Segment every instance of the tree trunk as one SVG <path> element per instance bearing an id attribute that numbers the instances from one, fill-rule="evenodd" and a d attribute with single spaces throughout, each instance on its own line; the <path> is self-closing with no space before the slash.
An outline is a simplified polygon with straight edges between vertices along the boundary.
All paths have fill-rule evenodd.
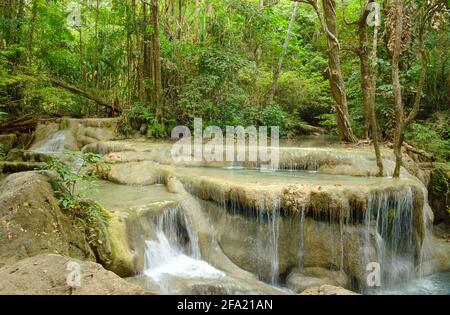
<path id="1" fill-rule="evenodd" d="M 140 30 L 137 20 L 137 9 L 136 0 L 132 0 L 132 19 L 133 27 L 135 35 L 136 46 L 135 50 L 136 54 L 135 62 L 137 90 L 138 94 L 138 98 L 142 103 L 144 100 L 143 77 L 143 70 L 141 54 L 142 50 Z"/>
<path id="2" fill-rule="evenodd" d="M 37 0 L 33 0 L 32 7 L 31 25 L 30 26 L 28 42 L 28 64 L 30 68 L 32 64 L 33 50 L 33 41 L 34 37 L 35 23 L 37 15 Z"/>
<path id="3" fill-rule="evenodd" d="M 195 15 L 194 20 L 195 26 L 195 40 L 193 40 L 198 42 L 200 38 L 200 19 L 199 15 L 200 5 L 200 0 L 195 0 Z"/>
<path id="4" fill-rule="evenodd" d="M 266 103 L 269 105 L 272 104 L 273 100 L 277 87 L 278 81 L 285 55 L 286 55 L 292 30 L 295 23 L 296 18 L 298 10 L 299 2 L 294 2 L 290 22 L 287 31 L 285 39 L 283 45 L 282 52 L 279 58 L 277 66 L 274 70 L 273 75 L 273 80 L 268 94 Z"/>
<path id="5" fill-rule="evenodd" d="M 372 131 L 372 136 L 373 142 L 376 158 L 376 162 L 379 170 L 378 175 L 380 177 L 384 175 L 384 170 L 382 158 L 379 145 L 379 133 L 375 107 L 376 101 L 376 88 L 377 66 L 377 58 L 378 36 L 378 30 L 379 26 L 375 24 L 374 27 L 374 34 L 372 50 L 371 61 L 371 66 L 370 89 L 370 100 L 368 104 L 368 110 L 365 114 L 370 116 L 370 123 Z"/>
<path id="6" fill-rule="evenodd" d="M 431 23 L 434 14 L 440 10 L 441 4 L 427 7 L 423 10 L 418 33 L 418 50 L 421 63 L 421 70 L 419 80 L 416 91 L 413 107 L 409 114 L 405 118 L 404 107 L 399 76 L 399 60 L 402 48 L 403 0 L 394 0 L 393 3 L 394 16 L 395 16 L 393 32 L 392 33 L 392 46 L 390 47 L 392 52 L 392 76 L 394 96 L 394 101 L 395 113 L 397 124 L 394 136 L 394 142 L 393 147 L 396 158 L 396 163 L 393 176 L 398 178 L 400 174 L 400 168 L 402 164 L 402 147 L 404 140 L 404 132 L 407 127 L 415 118 L 419 112 L 422 94 L 423 89 L 425 85 L 428 66 L 428 59 L 425 50 L 424 43 L 424 39 L 427 23 Z"/>
<path id="7" fill-rule="evenodd" d="M 356 136 L 354 135 L 349 122 L 349 118 L 348 106 L 344 82 L 341 69 L 339 52 L 340 54 L 340 48 L 337 36 L 336 5 L 335 0 L 323 0 L 324 16 L 324 20 L 323 25 L 327 38 L 328 45 L 329 77 L 332 95 L 334 99 L 335 103 L 337 127 L 338 127 L 339 137 L 341 141 L 356 142 L 357 140 Z M 320 19 L 320 13 L 316 3 L 315 7 Z"/>
<path id="8" fill-rule="evenodd" d="M 127 79 L 128 101 L 130 104 L 133 96 L 132 65 L 132 50 L 131 29 L 131 25 L 130 27 L 131 22 L 130 11 L 128 7 L 128 5 L 126 10 L 127 14 L 127 21 L 126 25 L 127 29 L 127 40 L 126 44 L 127 48 Z"/>
<path id="9" fill-rule="evenodd" d="M 361 4 L 364 5 L 361 16 L 358 22 L 359 46 L 356 50 L 360 60 L 360 65 L 361 87 L 363 99 L 365 117 L 364 128 L 365 139 L 372 138 L 378 169 L 378 176 L 383 176 L 384 172 L 383 163 L 379 146 L 379 138 L 378 125 L 376 117 L 375 105 L 376 87 L 376 81 L 377 61 L 376 63 L 378 40 L 378 29 L 379 25 L 375 24 L 374 27 L 374 35 L 371 56 L 372 61 L 369 67 L 368 33 L 367 25 L 367 18 L 369 14 L 367 4 L 375 1 L 371 0 L 365 1 Z"/>
<path id="10" fill-rule="evenodd" d="M 181 40 L 182 29 L 183 23 L 183 15 L 182 11 L 183 5 L 183 0 L 179 0 L 178 3 L 178 20 L 177 35 L 177 39 L 180 40 Z"/>
<path id="11" fill-rule="evenodd" d="M 394 20 L 394 25 L 392 37 L 392 46 L 391 50 L 392 52 L 391 73 L 393 86 L 394 102 L 395 116 L 397 125 L 395 131 L 393 148 L 396 159 L 396 162 L 393 177 L 399 177 L 400 173 L 400 169 L 402 162 L 402 154 L 401 149 L 403 140 L 404 118 L 404 114 L 400 81 L 399 76 L 399 62 L 401 50 L 402 23 L 403 21 L 403 5 L 402 0 L 393 0 Z"/>
<path id="12" fill-rule="evenodd" d="M 358 23 L 359 43 L 358 55 L 360 60 L 361 89 L 362 93 L 364 114 L 364 138 L 370 138 L 370 127 L 371 125 L 369 109 L 370 107 L 370 81 L 369 58 L 368 45 L 367 22 L 367 14 L 365 14 L 365 7 Z M 364 1 L 364 6 L 368 1 Z"/>
<path id="13" fill-rule="evenodd" d="M 153 31 L 152 38 L 153 63 L 154 65 L 154 90 L 155 94 L 154 97 L 156 109 L 155 112 L 155 117 L 157 122 L 163 124 L 162 119 L 163 113 L 162 108 L 163 104 L 162 85 L 161 66 L 160 53 L 159 30 L 159 11 L 158 0 L 151 0 L 152 24 Z"/>
<path id="14" fill-rule="evenodd" d="M 120 113 L 121 109 L 117 107 L 112 103 L 108 102 L 97 95 L 95 93 L 84 90 L 72 85 L 67 83 L 63 81 L 52 78 L 48 78 L 49 82 L 53 83 L 52 84 L 65 89 L 71 92 L 82 96 L 97 103 L 97 104 L 105 107 L 111 110 L 114 112 Z"/>
<path id="15" fill-rule="evenodd" d="M 151 39 L 149 35 L 148 28 L 150 24 L 149 16 L 147 13 L 147 5 L 145 0 L 142 0 L 143 20 L 143 59 L 143 75 L 144 83 L 145 97 L 147 102 L 153 102 L 152 93 L 152 89 L 151 85 L 153 82 L 153 63 L 152 54 Z"/>

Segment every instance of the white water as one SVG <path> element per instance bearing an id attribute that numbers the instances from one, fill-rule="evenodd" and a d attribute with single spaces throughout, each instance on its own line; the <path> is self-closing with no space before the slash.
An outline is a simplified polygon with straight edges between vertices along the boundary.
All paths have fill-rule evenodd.
<path id="1" fill-rule="evenodd" d="M 406 283 L 397 284 L 397 285 L 389 289 L 376 292 L 377 294 L 386 295 L 450 295 L 450 271 L 445 273 L 437 273 L 430 276 L 415 279 Z"/>
<path id="2" fill-rule="evenodd" d="M 362 257 L 364 261 L 363 268 L 370 262 L 374 261 L 379 263 L 381 268 L 381 285 L 385 288 L 393 287 L 396 283 L 410 281 L 416 276 L 415 269 L 415 251 L 413 239 L 414 230 L 413 223 L 413 212 L 414 210 L 412 189 L 408 188 L 400 191 L 392 192 L 379 192 L 369 196 L 368 201 L 368 208 L 365 215 L 365 220 L 366 232 L 365 243 L 362 247 Z M 376 252 L 375 257 L 371 256 L 370 250 L 374 244 Z M 365 288 L 370 292 L 370 288 Z"/>
<path id="3" fill-rule="evenodd" d="M 176 246 L 171 245 L 165 234 L 160 230 L 157 235 L 157 240 L 146 241 L 145 248 L 145 267 L 144 274 L 157 282 L 161 283 L 167 281 L 167 276 L 171 276 L 185 278 L 211 278 L 216 279 L 224 276 L 224 273 L 216 269 L 203 260 L 194 258 L 186 255 Z"/>
<path id="4" fill-rule="evenodd" d="M 270 278 L 266 279 L 273 285 L 279 284 L 279 245 L 280 203 L 280 199 L 278 196 L 273 199 L 271 205 L 263 204 L 257 209 L 258 215 L 257 222 L 258 220 L 258 229 L 256 237 L 257 241 L 257 249 L 260 258 L 264 258 L 264 254 L 270 256 Z M 265 259 L 260 259 L 258 262 L 258 273 L 260 277 L 263 272 L 262 269 Z M 263 224 L 267 223 L 269 228 L 268 231 L 269 235 L 264 235 L 263 230 Z"/>
<path id="5" fill-rule="evenodd" d="M 57 131 L 50 135 L 49 137 L 33 146 L 31 149 L 34 151 L 42 153 L 58 153 L 63 151 L 64 149 L 64 144 L 66 136 L 65 131 Z"/>
<path id="6" fill-rule="evenodd" d="M 302 270 L 304 266 L 304 258 L 305 254 L 304 247 L 305 228 L 304 230 L 305 212 L 305 205 L 302 205 L 301 208 L 300 220 L 299 237 L 299 241 L 298 260 L 298 266 L 300 270 Z"/>
<path id="7" fill-rule="evenodd" d="M 192 228 L 190 218 L 184 213 L 182 208 L 176 208 L 167 211 L 160 217 L 156 227 L 156 240 L 145 241 L 144 271 L 144 275 L 150 278 L 160 286 L 161 291 L 168 293 L 173 292 L 173 287 L 179 279 L 190 279 L 194 278 L 209 279 L 218 279 L 226 276 L 224 273 L 202 260 L 196 235 Z"/>

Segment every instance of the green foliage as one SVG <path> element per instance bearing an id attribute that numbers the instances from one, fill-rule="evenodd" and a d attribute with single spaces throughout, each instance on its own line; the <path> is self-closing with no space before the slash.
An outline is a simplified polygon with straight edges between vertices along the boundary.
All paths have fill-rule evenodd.
<path id="1" fill-rule="evenodd" d="M 67 24 L 67 8 L 72 0 L 51 1 L 37 0 L 33 1 L 6 1 L 0 21 L 0 120 L 17 118 L 29 114 L 44 116 L 106 116 L 112 113 L 93 102 L 80 96 L 51 85 L 44 77 L 48 76 L 60 79 L 124 108 L 122 130 L 127 136 L 138 132 L 149 137 L 166 137 L 174 125 L 192 125 L 194 117 L 202 117 L 205 126 L 276 124 L 282 127 L 284 136 L 293 133 L 300 122 L 323 126 L 332 133 L 336 133 L 336 125 L 332 107 L 329 84 L 325 74 L 328 66 L 327 43 L 314 10 L 311 6 L 300 5 L 284 59 L 274 99 L 279 108 L 272 107 L 266 108 L 266 97 L 273 79 L 273 72 L 283 51 L 283 45 L 292 10 L 292 0 L 272 1 L 261 10 L 259 1 L 229 0 L 200 1 L 197 15 L 194 1 L 182 1 L 181 22 L 177 2 L 160 1 L 159 32 L 161 53 L 163 96 L 163 123 L 156 123 L 155 116 L 153 75 L 143 78 L 143 73 L 151 60 L 144 58 L 149 51 L 144 52 L 144 44 L 151 47 L 154 30 L 150 23 L 144 23 L 143 1 L 99 1 L 102 5 L 97 9 L 94 1 L 75 1 L 81 5 L 82 20 L 80 26 L 72 27 Z M 448 23 L 434 23 L 427 35 L 426 49 L 430 64 L 418 119 L 427 120 L 434 112 L 446 110 L 449 103 Z M 392 93 L 390 55 L 387 42 L 389 35 L 378 38 L 376 107 L 380 128 L 387 136 L 395 125 Z M 340 56 L 342 69 L 349 105 L 351 127 L 358 136 L 363 134 L 364 116 L 358 56 L 342 48 Z M 410 110 L 415 96 L 420 63 L 416 57 L 417 48 L 413 38 L 401 58 L 401 82 L 406 111 Z M 339 39 L 342 47 L 359 44 L 357 26 L 343 22 L 342 5 L 336 8 Z M 361 2 L 352 0 L 345 3 L 347 20 L 357 21 L 361 11 Z M 371 50 L 372 28 L 368 28 L 367 48 Z M 416 33 L 416 20 L 412 17 L 410 32 Z M 390 34 L 383 22 L 379 34 Z M 434 150 L 443 149 L 443 142 L 436 141 Z M 442 20 L 448 17 L 448 11 L 440 14 Z M 269 119 L 267 112 L 275 115 Z"/>
<path id="2" fill-rule="evenodd" d="M 103 241 L 106 237 L 106 227 L 110 218 L 110 217 L 103 208 L 96 203 L 90 200 L 81 200 L 65 209 L 70 212 L 69 216 L 75 219 L 77 225 L 84 230 L 88 243 L 94 247 L 94 248 L 102 245 Z"/>
<path id="3" fill-rule="evenodd" d="M 289 128 L 289 121 L 287 113 L 278 105 L 271 105 L 263 109 L 261 116 L 261 120 L 262 124 L 268 127 L 275 126 L 280 127 L 280 135 L 286 135 Z"/>
<path id="4" fill-rule="evenodd" d="M 438 159 L 436 160 L 444 162 L 450 160 L 450 127 L 448 123 L 449 117 L 447 112 L 436 114 L 432 119 L 426 121 L 413 123 L 408 129 L 405 135 L 406 140 L 417 147 L 433 154 Z"/>
<path id="5" fill-rule="evenodd" d="M 66 157 L 74 162 L 78 163 L 77 168 L 73 168 L 59 159 L 54 157 L 47 162 L 47 168 L 55 172 L 55 177 L 51 178 L 50 182 L 58 199 L 59 204 L 76 223 L 76 225 L 83 229 L 90 244 L 99 243 L 105 234 L 105 226 L 108 222 L 109 216 L 99 205 L 94 202 L 81 199 L 75 190 L 77 184 L 84 183 L 91 185 L 97 178 L 97 170 L 101 167 L 108 167 L 102 160 L 101 156 L 91 153 L 83 153 L 65 152 Z M 92 170 L 89 172 L 85 169 L 89 167 Z"/>
<path id="6" fill-rule="evenodd" d="M 317 122 L 317 116 L 330 112 L 330 99 L 328 91 L 328 82 L 322 77 L 312 74 L 308 78 L 295 71 L 286 71 L 281 74 L 280 77 L 276 94 L 276 101 L 289 113 L 296 113 L 302 119 L 313 123 Z"/>
<path id="7" fill-rule="evenodd" d="M 431 187 L 432 187 L 433 193 L 435 196 L 446 195 L 448 196 L 450 194 L 449 179 L 447 176 L 447 171 L 441 166 L 436 166 L 433 170 L 432 177 L 433 181 Z"/>
<path id="8" fill-rule="evenodd" d="M 133 133 L 134 130 L 139 130 L 143 134 L 150 138 L 161 138 L 167 136 L 166 130 L 161 124 L 157 122 L 152 111 L 148 108 L 138 103 L 136 103 L 123 112 L 122 119 L 120 126 L 120 130 L 125 134 L 129 136 Z"/>
<path id="9" fill-rule="evenodd" d="M 321 114 L 323 115 L 319 115 L 318 118 L 320 121 L 320 126 L 331 133 L 335 135 L 337 134 L 337 127 L 336 118 L 335 114 Z"/>
<path id="10" fill-rule="evenodd" d="M 56 182 L 59 189 L 57 192 L 63 196 L 73 200 L 76 197 L 75 190 L 77 182 L 82 181 L 89 181 L 91 182 L 97 178 L 97 174 L 96 169 L 104 164 L 101 156 L 93 153 L 86 153 L 65 151 L 64 154 L 72 162 L 77 164 L 77 168 L 67 165 L 66 163 L 55 157 L 51 158 L 46 164 L 46 168 L 55 171 L 57 175 Z M 87 166 L 93 167 L 94 171 L 89 173 L 85 172 L 84 171 Z M 70 204 L 66 202 L 61 205 L 65 207 Z"/>

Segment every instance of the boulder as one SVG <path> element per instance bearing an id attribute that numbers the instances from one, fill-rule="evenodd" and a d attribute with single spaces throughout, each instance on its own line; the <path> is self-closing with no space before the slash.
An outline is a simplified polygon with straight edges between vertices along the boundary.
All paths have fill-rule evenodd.
<path id="1" fill-rule="evenodd" d="M 101 171 L 102 177 L 116 183 L 130 185 L 152 185 L 159 181 L 159 174 L 154 167 L 154 163 L 150 162 L 143 161 L 141 162 L 119 163 L 109 165 Z"/>
<path id="2" fill-rule="evenodd" d="M 53 254 L 44 254 L 24 259 L 18 262 L 0 268 L 0 277 L 2 280 L 0 284 L 0 294 L 50 295 L 137 295 L 150 294 L 149 292 L 121 278 L 112 272 L 106 270 L 100 265 L 94 262 L 82 261 L 70 257 Z M 72 272 L 78 270 L 72 266 L 79 266 L 80 276 L 79 286 L 69 286 L 68 281 Z"/>
<path id="3" fill-rule="evenodd" d="M 295 292 L 300 293 L 309 288 L 315 287 L 319 287 L 326 284 L 331 285 L 345 287 L 348 285 L 348 279 L 344 272 L 334 271 L 319 267 L 309 267 L 304 269 L 300 271 L 296 270 L 290 273 L 286 280 L 287 287 Z"/>
<path id="4" fill-rule="evenodd" d="M 84 119 L 62 118 L 49 121 L 41 121 L 38 125 L 34 134 L 34 140 L 31 146 L 32 150 L 44 152 L 56 152 L 64 150 L 79 151 L 84 145 L 102 141 L 116 139 L 118 136 L 116 132 L 118 122 L 118 118 L 108 119 Z"/>
<path id="5" fill-rule="evenodd" d="M 352 291 L 347 290 L 343 288 L 329 285 L 323 285 L 319 287 L 314 287 L 306 290 L 299 294 L 302 295 L 359 295 L 359 294 Z"/>
<path id="6" fill-rule="evenodd" d="M 18 149 L 11 149 L 6 157 L 6 161 L 15 161 L 36 162 L 47 162 L 51 160 L 52 156 L 48 154 L 44 153 L 36 152 L 28 150 Z"/>
<path id="7" fill-rule="evenodd" d="M 435 223 L 450 222 L 450 165 L 443 163 L 435 163 L 434 167 L 431 169 L 430 180 L 428 185 L 429 197 L 430 206 L 431 206 L 434 212 L 435 218 Z"/>
<path id="8" fill-rule="evenodd" d="M 48 182 L 48 178 L 42 174 L 33 171 L 12 174 L 0 180 L 0 266 L 7 263 L 12 263 L 27 257 L 43 253 L 56 253 L 86 260 L 96 260 L 84 236 L 83 232 L 75 228 L 72 223 L 59 207 L 52 188 Z"/>
<path id="9" fill-rule="evenodd" d="M 319 287 L 327 283 L 323 279 L 312 277 L 308 277 L 302 274 L 296 273 L 291 273 L 288 277 L 286 281 L 286 283 L 287 287 L 297 293 L 300 293 L 307 289 L 314 287 Z"/>

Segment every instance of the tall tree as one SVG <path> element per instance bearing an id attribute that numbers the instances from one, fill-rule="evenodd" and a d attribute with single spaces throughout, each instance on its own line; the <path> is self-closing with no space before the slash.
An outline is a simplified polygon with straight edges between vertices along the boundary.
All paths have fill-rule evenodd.
<path id="1" fill-rule="evenodd" d="M 195 14 L 194 21 L 195 37 L 195 41 L 199 41 L 200 37 L 200 1 L 202 0 L 195 0 Z"/>
<path id="2" fill-rule="evenodd" d="M 178 9 L 177 34 L 177 39 L 180 40 L 181 40 L 182 31 L 183 27 L 183 0 L 178 0 Z"/>
<path id="3" fill-rule="evenodd" d="M 293 5 L 291 16 L 283 46 L 281 54 L 279 58 L 277 66 L 274 69 L 273 75 L 273 79 L 267 96 L 267 104 L 271 104 L 276 91 L 279 77 L 282 67 L 285 55 L 286 55 L 289 44 L 289 41 L 291 36 L 292 30 L 296 20 L 299 4 L 299 2 L 295 2 Z"/>
<path id="4" fill-rule="evenodd" d="M 400 71 L 399 69 L 400 57 L 407 46 L 407 41 L 410 37 L 408 32 L 412 32 L 408 28 L 407 18 L 412 18 L 408 16 L 405 17 L 403 0 L 394 0 L 391 9 L 392 26 L 391 35 L 389 42 L 389 48 L 392 54 L 391 67 L 392 65 L 391 74 L 393 87 L 394 103 L 394 107 L 396 122 L 396 126 L 394 136 L 393 150 L 396 158 L 396 162 L 393 177 L 400 177 L 400 170 L 402 163 L 402 147 L 404 139 L 404 132 L 408 125 L 413 122 L 419 111 L 423 90 L 425 83 L 428 66 L 428 59 L 425 50 L 425 38 L 428 28 L 432 25 L 433 19 L 437 13 L 445 7 L 445 3 L 441 0 L 431 1 L 419 4 L 419 8 L 416 9 L 418 19 L 417 42 L 418 52 L 421 63 L 421 68 L 418 81 L 413 105 L 411 111 L 406 116 L 402 94 L 402 88 L 400 80 Z"/>
<path id="5" fill-rule="evenodd" d="M 157 122 L 162 124 L 163 111 L 162 108 L 163 104 L 162 85 L 161 65 L 160 54 L 159 24 L 159 9 L 158 0 L 151 0 L 152 30 L 152 48 L 153 56 L 154 78 L 154 91 L 155 113 L 155 117 Z"/>
<path id="6" fill-rule="evenodd" d="M 33 0 L 32 4 L 30 25 L 28 37 L 28 66 L 32 66 L 33 48 L 33 44 L 35 28 L 35 24 L 37 16 L 38 8 L 38 0 Z M 1 37 L 0 40 L 1 42 Z"/>
<path id="7" fill-rule="evenodd" d="M 149 32 L 149 27 L 151 23 L 150 18 L 150 14 L 148 14 L 148 8 L 146 0 L 142 0 L 142 11 L 143 15 L 142 19 L 143 47 L 143 77 L 144 83 L 145 97 L 147 102 L 153 102 L 152 92 L 153 90 L 151 86 L 153 82 L 153 73 L 154 69 L 153 58 L 152 44 Z"/>
<path id="8" fill-rule="evenodd" d="M 349 120 L 348 104 L 343 77 L 342 75 L 340 57 L 340 44 L 338 40 L 338 32 L 336 14 L 336 4 L 335 0 L 322 0 L 323 10 L 323 17 L 320 11 L 317 0 L 295 0 L 301 2 L 305 2 L 312 5 L 318 17 L 327 39 L 328 51 L 328 76 L 332 95 L 335 102 L 334 106 L 336 113 L 336 119 L 340 141 L 356 142 L 357 138 L 352 131 Z"/>
<path id="9" fill-rule="evenodd" d="M 377 68 L 377 59 L 378 37 L 378 33 L 380 20 L 375 21 L 371 58 L 371 65 L 370 88 L 370 100 L 368 103 L 368 113 L 367 113 L 370 117 L 370 123 L 372 130 L 372 137 L 374 149 L 376 157 L 376 161 L 378 168 L 378 176 L 384 176 L 384 171 L 383 162 L 380 149 L 379 142 L 380 137 L 379 132 L 378 123 L 376 115 L 376 90 Z"/>
<path id="10" fill-rule="evenodd" d="M 368 26 L 369 8 L 373 6 L 376 1 L 372 0 L 366 0 L 360 4 L 363 5 L 359 19 L 355 22 L 349 22 L 346 20 L 345 5 L 342 0 L 343 9 L 342 7 L 344 22 L 348 25 L 357 24 L 358 30 L 359 46 L 352 45 L 343 47 L 355 53 L 356 53 L 360 61 L 360 82 L 363 99 L 365 117 L 364 128 L 364 133 L 366 138 L 372 137 L 378 171 L 378 176 L 383 176 L 384 170 L 383 163 L 379 146 L 379 133 L 375 107 L 377 67 L 378 30 L 380 22 L 379 17 L 375 16 L 374 24 L 374 35 L 372 43 L 372 51 L 369 51 Z"/>

